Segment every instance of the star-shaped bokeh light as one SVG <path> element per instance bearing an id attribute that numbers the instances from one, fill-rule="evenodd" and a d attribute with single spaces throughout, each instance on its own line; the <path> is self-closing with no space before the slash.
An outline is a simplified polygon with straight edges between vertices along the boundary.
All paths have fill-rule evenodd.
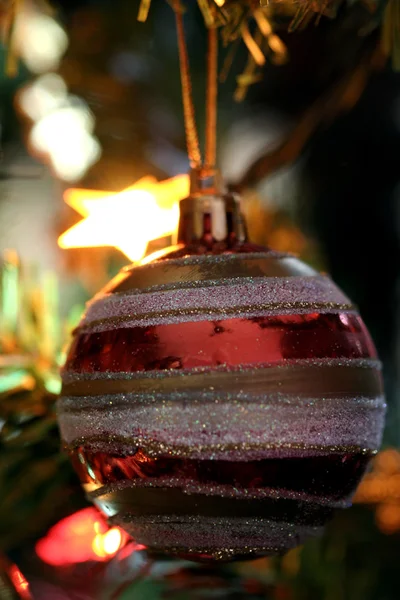
<path id="1" fill-rule="evenodd" d="M 179 217 L 179 201 L 189 194 L 189 175 L 181 175 L 160 182 L 152 177 L 144 177 L 128 188 L 118 193 L 83 189 L 68 189 L 64 194 L 64 201 L 85 218 L 59 237 L 58 243 L 61 248 L 96 247 L 113 247 L 118 249 L 134 262 L 141 260 L 146 254 L 148 243 L 153 240 L 174 234 L 177 229 Z"/>

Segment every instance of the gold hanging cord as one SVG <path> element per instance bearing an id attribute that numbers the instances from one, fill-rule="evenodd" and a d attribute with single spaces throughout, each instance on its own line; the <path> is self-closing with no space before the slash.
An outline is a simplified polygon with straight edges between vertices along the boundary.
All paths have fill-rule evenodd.
<path id="1" fill-rule="evenodd" d="M 206 127 L 205 150 L 205 167 L 208 169 L 214 169 L 216 166 L 216 142 L 217 138 L 216 134 L 217 128 L 217 106 L 218 84 L 218 31 L 215 27 L 208 29 L 208 45 L 207 68 L 206 110 Z"/>
<path id="2" fill-rule="evenodd" d="M 208 30 L 207 78 L 206 89 L 206 124 L 204 165 L 201 156 L 193 99 L 189 60 L 183 22 L 183 12 L 179 1 L 174 1 L 173 6 L 175 12 L 179 54 L 183 108 L 188 156 L 191 168 L 198 169 L 205 165 L 207 170 L 216 168 L 216 137 L 217 115 L 218 69 L 218 30 L 213 27 Z"/>
<path id="3" fill-rule="evenodd" d="M 179 6 L 179 2 L 175 2 L 174 6 L 176 21 L 178 43 L 182 93 L 183 109 L 185 125 L 187 148 L 190 165 L 193 168 L 199 168 L 201 165 L 201 157 L 197 130 L 193 100 L 189 60 L 184 29 L 182 11 Z"/>

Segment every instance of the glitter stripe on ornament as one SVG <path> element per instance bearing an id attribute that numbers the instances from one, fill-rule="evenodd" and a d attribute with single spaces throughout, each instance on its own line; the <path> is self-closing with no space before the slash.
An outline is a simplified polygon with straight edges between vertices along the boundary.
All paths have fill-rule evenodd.
<path id="1" fill-rule="evenodd" d="M 279 363 L 261 364 L 255 368 L 251 365 L 242 365 L 235 367 L 222 366 L 176 370 L 150 371 L 129 373 L 110 371 L 89 373 L 85 372 L 64 371 L 62 375 L 63 381 L 62 396 L 82 396 L 137 393 L 143 392 L 160 393 L 189 392 L 211 390 L 228 392 L 246 389 L 248 393 L 276 393 L 304 395 L 324 395 L 353 396 L 357 394 L 366 397 L 379 395 L 381 388 L 381 365 L 379 361 L 364 359 L 298 359 Z"/>
<path id="2" fill-rule="evenodd" d="M 81 444 L 106 450 L 119 449 L 123 446 L 148 450 L 161 456 L 174 455 L 200 458 L 223 457 L 228 460 L 241 460 L 260 459 L 271 455 L 271 450 L 282 445 L 302 444 L 306 447 L 319 446 L 355 446 L 374 450 L 380 446 L 385 410 L 384 398 L 334 398 L 326 397 L 309 399 L 291 396 L 243 397 L 239 394 L 228 394 L 225 399 L 217 395 L 205 395 L 198 401 L 187 401 L 184 394 L 179 398 L 174 397 L 145 401 L 143 396 L 129 394 L 99 397 L 63 399 L 59 405 L 59 421 L 62 438 L 66 444 Z M 87 408 L 91 405 L 91 410 L 75 412 L 64 412 L 61 407 L 70 401 Z M 97 410 L 96 405 L 109 402 L 109 411 Z"/>
<path id="3" fill-rule="evenodd" d="M 247 462 L 247 458 L 243 456 L 245 452 L 249 452 L 249 460 L 261 460 L 272 458 L 312 457 L 334 453 L 365 453 L 372 457 L 378 451 L 353 445 L 349 446 L 338 445 L 328 446 L 314 444 L 294 443 L 261 444 L 249 442 L 244 442 L 239 444 L 219 444 L 218 451 L 223 452 L 237 451 L 234 457 L 227 456 L 226 460 Z M 63 441 L 63 450 L 68 453 L 74 452 L 78 449 L 84 447 L 91 452 L 107 452 L 114 454 L 132 455 L 143 448 L 136 446 L 135 440 L 114 435 L 110 436 L 106 434 L 85 438 L 78 438 L 69 444 Z M 167 448 L 164 443 L 148 442 L 144 451 L 153 459 L 171 457 L 204 460 L 219 460 L 221 456 L 216 455 L 213 449 L 204 445 L 197 448 L 198 454 L 191 456 L 190 449 L 177 446 Z M 261 448 L 263 456 L 257 455 L 255 451 L 259 452 Z M 198 455 L 200 451 L 204 452 L 202 456 Z M 209 456 L 204 455 L 206 451 Z"/>
<path id="4" fill-rule="evenodd" d="M 284 308 L 293 307 L 301 308 L 313 306 L 344 307 L 352 308 L 349 300 L 327 277 L 320 276 L 316 277 L 305 277 L 241 279 L 237 282 L 216 287 L 198 287 L 187 289 L 170 290 L 122 295 L 109 294 L 90 303 L 80 326 L 84 328 L 90 323 L 134 314 L 137 318 L 142 315 L 145 319 L 149 314 L 154 321 L 154 314 L 159 313 L 161 320 L 164 315 L 172 315 L 177 311 L 181 314 L 190 314 L 192 310 L 207 312 L 217 310 L 220 315 L 226 310 L 245 311 L 263 306 L 267 310 L 274 310 L 280 306 Z"/>
<path id="5" fill-rule="evenodd" d="M 383 396 L 373 397 L 358 396 L 354 397 L 347 396 L 338 398 L 330 395 L 324 396 L 317 395 L 309 397 L 305 394 L 286 394 L 282 392 L 264 394 L 246 393 L 237 391 L 217 393 L 213 390 L 209 392 L 202 390 L 191 392 L 186 391 L 167 394 L 152 392 L 146 393 L 110 394 L 95 396 L 70 397 L 64 396 L 58 402 L 58 414 L 77 414 L 89 410 L 104 411 L 108 412 L 112 409 L 139 409 L 143 407 L 151 408 L 155 405 L 164 407 L 177 405 L 183 405 L 188 408 L 206 404 L 213 405 L 220 405 L 225 402 L 240 404 L 243 411 L 246 404 L 255 404 L 260 405 L 266 402 L 269 406 L 282 405 L 308 407 L 327 403 L 342 405 L 346 403 L 373 409 L 383 406 Z"/>
<path id="6" fill-rule="evenodd" d="M 133 314 L 106 318 L 93 321 L 89 321 L 87 316 L 82 322 L 80 326 L 75 330 L 77 334 L 82 333 L 107 331 L 120 328 L 145 327 L 167 324 L 181 324 L 187 322 L 216 321 L 229 318 L 243 319 L 260 318 L 277 315 L 306 315 L 311 313 L 328 314 L 357 314 L 357 308 L 351 304 L 291 302 L 293 303 L 276 303 L 262 304 L 251 306 L 241 305 L 230 308 L 206 307 L 180 308 L 172 310 L 165 310 L 143 313 L 139 317 Z"/>
<path id="7" fill-rule="evenodd" d="M 225 287 L 230 291 L 239 289 L 239 296 L 241 300 L 240 291 L 241 285 L 246 294 L 250 293 L 249 287 L 255 285 L 266 295 L 262 299 L 282 302 L 296 300 L 311 301 L 315 300 L 340 302 L 351 304 L 350 300 L 332 281 L 329 277 L 321 275 L 303 277 L 298 276 L 280 277 L 240 277 L 190 281 L 180 281 L 168 284 L 155 285 L 145 288 L 133 288 L 125 292 L 100 293 L 100 301 L 122 300 L 130 296 L 144 296 L 154 293 L 161 293 L 171 291 L 181 291 L 203 290 L 202 294 L 208 294 L 209 288 Z M 99 300 L 91 299 L 86 306 L 91 307 Z"/>
<path id="8" fill-rule="evenodd" d="M 212 288 L 222 286 L 230 286 L 240 284 L 251 284 L 251 282 L 264 282 L 269 278 L 263 277 L 236 277 L 216 279 L 207 279 L 191 281 L 180 281 L 150 286 L 146 288 L 131 288 L 125 291 L 121 291 L 111 292 L 106 295 L 103 291 L 98 297 L 100 300 L 106 296 L 109 297 L 120 297 L 122 298 L 129 295 L 144 295 L 149 293 L 170 291 L 173 290 L 187 290 Z M 283 278 L 271 277 L 272 280 L 280 281 Z M 310 279 L 313 277 L 297 277 L 297 279 Z M 93 299 L 86 305 L 90 305 L 95 300 Z"/>
<path id="9" fill-rule="evenodd" d="M 246 518 L 230 517 L 220 518 L 192 517 L 176 514 L 169 517 L 156 516 L 149 518 L 125 515 L 118 516 L 111 519 L 112 524 L 121 526 L 137 541 L 149 547 L 154 550 L 167 548 L 169 552 L 174 551 L 178 554 L 193 554 L 211 556 L 215 559 L 226 560 L 235 555 L 274 554 L 283 552 L 302 543 L 305 539 L 318 536 L 322 531 L 320 526 L 294 524 L 289 522 L 279 522 L 264 518 Z"/>

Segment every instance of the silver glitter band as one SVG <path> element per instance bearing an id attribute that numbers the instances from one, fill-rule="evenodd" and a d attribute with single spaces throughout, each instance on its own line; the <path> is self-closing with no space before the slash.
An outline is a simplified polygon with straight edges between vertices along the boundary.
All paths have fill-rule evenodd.
<path id="1" fill-rule="evenodd" d="M 285 551 L 302 543 L 308 538 L 317 536 L 321 534 L 322 528 L 253 517 L 249 518 L 231 518 L 187 517 L 180 515 L 143 517 L 124 515 L 110 518 L 111 523 L 122 527 L 138 542 L 154 549 L 191 553 L 213 554 L 215 559 L 226 559 L 237 554 L 279 553 Z"/>
<path id="2" fill-rule="evenodd" d="M 223 458 L 227 460 L 247 460 L 264 458 L 271 454 L 268 447 L 302 444 L 306 446 L 355 446 L 375 450 L 380 444 L 386 406 L 382 397 L 378 397 L 374 400 L 363 398 L 321 398 L 277 397 L 271 400 L 268 396 L 250 402 L 237 395 L 228 395 L 224 400 L 217 397 L 200 402 L 174 401 L 158 399 L 151 403 L 132 404 L 128 397 L 123 405 L 113 405 L 114 399 L 100 398 L 90 398 L 87 410 L 77 413 L 63 412 L 64 399 L 59 405 L 59 423 L 63 440 L 68 444 L 98 438 L 97 449 L 103 447 L 111 448 L 114 438 L 116 448 L 121 448 L 121 441 L 125 440 L 124 445 L 143 448 L 158 446 L 160 455 L 190 456 L 194 458 Z M 96 410 L 96 401 L 103 406 L 108 400 L 109 410 Z M 87 403 L 89 399 L 83 399 L 79 402 Z"/>
<path id="3" fill-rule="evenodd" d="M 261 278 L 245 278 L 229 286 L 204 287 L 200 286 L 144 293 L 114 294 L 98 296 L 90 303 L 80 325 L 79 330 L 101 330 L 108 327 L 123 326 L 140 326 L 172 323 L 176 322 L 205 320 L 259 316 L 290 313 L 294 314 L 299 313 L 353 311 L 354 309 L 349 300 L 333 283 L 329 278 L 322 276 L 315 277 Z"/>

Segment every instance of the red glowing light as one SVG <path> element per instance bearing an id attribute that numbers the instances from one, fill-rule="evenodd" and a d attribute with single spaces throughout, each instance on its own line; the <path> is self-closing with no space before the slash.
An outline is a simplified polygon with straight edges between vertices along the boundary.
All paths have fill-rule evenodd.
<path id="1" fill-rule="evenodd" d="M 113 557 L 125 544 L 128 538 L 127 534 L 118 527 L 109 527 L 103 516 L 94 508 L 90 507 L 82 510 L 62 520 L 50 529 L 46 536 L 36 544 L 36 552 L 40 559 L 53 566 L 63 566 L 90 561 L 106 561 Z"/>

